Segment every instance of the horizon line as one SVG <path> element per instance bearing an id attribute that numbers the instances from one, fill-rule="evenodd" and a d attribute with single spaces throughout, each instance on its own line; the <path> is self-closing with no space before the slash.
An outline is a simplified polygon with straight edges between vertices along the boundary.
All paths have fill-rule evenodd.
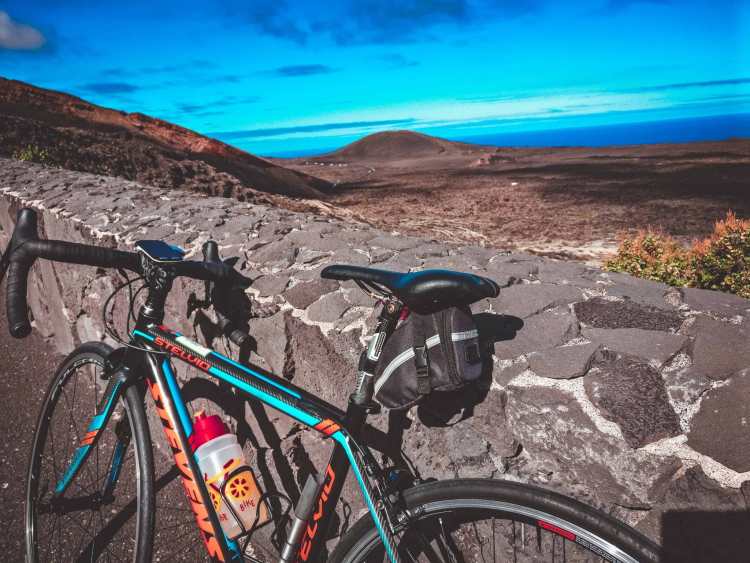
<path id="1" fill-rule="evenodd" d="M 251 153 L 261 157 L 278 158 L 295 158 L 307 156 L 323 156 L 340 150 L 352 144 L 372 136 L 385 133 L 409 132 L 424 135 L 446 141 L 497 148 L 601 148 L 625 146 L 645 146 L 679 144 L 689 144 L 705 142 L 725 142 L 735 140 L 750 140 L 750 112 L 734 112 L 732 113 L 685 117 L 673 117 L 661 119 L 648 119 L 636 121 L 587 125 L 553 127 L 541 129 L 520 130 L 468 135 L 435 134 L 418 129 L 387 129 L 364 134 L 341 144 L 324 146 L 317 148 L 265 152 L 256 150 Z M 667 140 L 645 141 L 602 144 L 589 144 L 572 142 L 568 144 L 494 144 L 478 141 L 484 139 L 520 136 L 540 135 L 568 131 L 584 131 L 617 128 L 625 128 L 690 121 L 732 119 L 748 120 L 746 133 L 737 135 L 729 135 L 722 138 L 700 138 L 684 140 Z M 246 152 L 251 152 L 246 149 L 232 145 Z"/>

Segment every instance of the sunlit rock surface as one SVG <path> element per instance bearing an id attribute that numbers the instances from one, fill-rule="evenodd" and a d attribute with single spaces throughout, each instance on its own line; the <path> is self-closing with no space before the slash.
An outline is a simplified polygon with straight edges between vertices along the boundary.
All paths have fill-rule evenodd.
<path id="1" fill-rule="evenodd" d="M 394 459 L 402 447 L 423 478 L 474 476 L 511 479 L 538 484 L 572 495 L 614 514 L 659 540 L 663 525 L 686 511 L 721 511 L 729 498 L 731 507 L 745 509 L 742 484 L 750 478 L 747 383 L 750 366 L 750 301 L 714 292 L 677 289 L 572 263 L 475 247 L 453 246 L 376 230 L 371 227 L 224 199 L 158 189 L 119 179 L 72 172 L 0 159 L 0 242 L 5 246 L 18 208 L 27 204 L 40 210 L 41 236 L 129 249 L 140 238 L 161 238 L 186 249 L 190 258 L 200 258 L 200 247 L 208 238 L 218 241 L 223 257 L 239 256 L 238 267 L 255 282 L 235 308 L 256 341 L 250 359 L 344 409 L 353 382 L 357 357 L 374 322 L 373 303 L 351 284 L 320 280 L 319 270 L 334 262 L 395 269 L 443 267 L 480 273 L 506 286 L 498 298 L 475 303 L 473 309 L 492 358 L 492 371 L 479 385 L 448 396 L 436 396 L 408 413 L 385 413 L 373 418 L 372 443 Z M 104 338 L 100 309 L 120 277 L 112 273 L 40 261 L 32 274 L 28 297 L 37 329 L 61 351 L 68 353 L 77 342 Z M 240 435 L 266 489 L 281 492 L 296 500 L 308 470 L 325 466 L 330 444 L 269 409 L 252 404 L 230 407 L 221 404 L 237 421 Z M 224 351 L 208 314 L 186 314 L 189 293 L 202 294 L 200 284 L 178 281 L 168 303 L 168 325 Z M 360 513 L 363 504 L 351 482 L 343 495 L 350 521 Z M 155 424 L 151 431 L 164 455 L 168 451 Z M 114 319 L 125 334 L 123 306 Z M 194 404 L 206 404 L 208 395 L 198 392 Z M 178 365 L 181 379 L 191 374 Z"/>

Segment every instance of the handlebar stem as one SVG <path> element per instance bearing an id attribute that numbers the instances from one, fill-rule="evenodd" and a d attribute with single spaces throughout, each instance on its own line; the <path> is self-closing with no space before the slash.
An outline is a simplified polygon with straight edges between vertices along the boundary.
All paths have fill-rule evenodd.
<path id="1" fill-rule="evenodd" d="M 145 302 L 140 311 L 138 322 L 146 324 L 152 323 L 161 324 L 164 317 L 164 308 L 167 297 L 171 289 L 176 275 L 173 269 L 169 265 L 159 264 L 148 259 L 145 255 L 141 255 L 141 268 L 144 279 L 148 286 L 148 294 Z"/>

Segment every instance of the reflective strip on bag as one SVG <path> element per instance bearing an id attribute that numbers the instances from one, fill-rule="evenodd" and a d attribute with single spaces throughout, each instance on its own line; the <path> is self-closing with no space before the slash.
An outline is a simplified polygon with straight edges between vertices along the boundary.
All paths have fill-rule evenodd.
<path id="1" fill-rule="evenodd" d="M 451 338 L 452 342 L 456 342 L 461 341 L 473 339 L 478 337 L 478 330 L 476 329 L 462 332 L 456 332 L 451 334 Z"/>
<path id="2" fill-rule="evenodd" d="M 413 348 L 408 348 L 395 357 L 386 367 L 383 371 L 379 379 L 375 382 L 374 390 L 375 396 L 394 372 L 406 362 L 414 358 L 415 354 Z M 469 331 L 457 332 L 451 334 L 451 338 L 452 342 L 456 342 L 473 339 L 478 337 L 478 330 L 474 329 Z M 429 350 L 440 344 L 440 335 L 436 334 L 426 339 L 425 344 Z"/>

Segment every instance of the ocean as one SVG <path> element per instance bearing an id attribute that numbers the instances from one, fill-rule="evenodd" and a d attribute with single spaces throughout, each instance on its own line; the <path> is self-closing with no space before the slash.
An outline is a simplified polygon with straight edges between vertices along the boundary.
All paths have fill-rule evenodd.
<path id="1" fill-rule="evenodd" d="M 738 137 L 750 138 L 750 114 L 736 114 L 705 117 L 689 118 L 619 124 L 517 132 L 508 132 L 471 136 L 452 135 L 448 132 L 442 131 L 436 135 L 449 140 L 503 147 L 560 147 L 581 146 L 598 147 L 614 145 L 631 145 L 665 143 L 680 143 L 698 141 L 718 141 Z M 280 157 L 300 157 L 325 154 L 336 150 L 358 138 L 345 137 L 338 147 L 327 146 L 314 149 L 305 149 L 285 151 L 268 151 L 265 155 Z M 426 134 L 437 134 L 429 130 L 421 130 Z"/>
<path id="2" fill-rule="evenodd" d="M 459 141 L 496 146 L 527 147 L 549 147 L 580 146 L 599 147 L 613 145 L 630 145 L 664 143 L 680 143 L 698 141 L 716 141 L 729 139 L 735 137 L 750 137 L 750 114 L 716 116 L 621 124 L 522 132 L 499 133 L 449 139 Z"/>

